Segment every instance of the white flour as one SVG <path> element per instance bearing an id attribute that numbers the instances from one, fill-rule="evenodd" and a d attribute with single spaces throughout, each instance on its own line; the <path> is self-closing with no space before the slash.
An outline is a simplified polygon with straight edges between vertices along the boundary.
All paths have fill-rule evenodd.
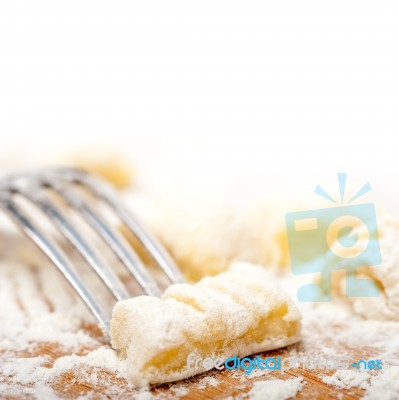
<path id="1" fill-rule="evenodd" d="M 301 390 L 304 385 L 302 382 L 303 378 L 299 377 L 285 380 L 275 379 L 265 381 L 255 382 L 252 389 L 248 394 L 250 400 L 262 400 L 266 399 L 271 400 L 285 400 L 289 399 L 293 397 Z"/>
<path id="2" fill-rule="evenodd" d="M 341 370 L 336 372 L 331 376 L 327 376 L 322 379 L 324 383 L 340 388 L 348 389 L 352 387 L 358 387 L 365 390 L 365 399 L 372 400 L 395 400 L 398 398 L 399 388 L 399 367 L 395 366 L 387 366 L 378 376 L 367 372 L 348 370 Z"/>

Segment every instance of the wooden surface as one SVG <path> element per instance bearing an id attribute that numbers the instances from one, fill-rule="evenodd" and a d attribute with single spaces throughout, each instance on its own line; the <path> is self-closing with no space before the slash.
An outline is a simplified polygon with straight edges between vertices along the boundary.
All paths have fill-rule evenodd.
<path id="1" fill-rule="evenodd" d="M 166 399 L 174 399 L 178 397 L 182 399 L 223 399 L 233 395 L 246 399 L 245 393 L 251 390 L 254 382 L 271 379 L 288 379 L 300 376 L 306 384 L 294 399 L 356 399 L 361 398 L 364 392 L 359 388 L 343 389 L 337 389 L 322 382 L 322 375 L 330 375 L 335 371 L 308 370 L 296 369 L 287 371 L 282 375 L 277 371 L 269 371 L 262 376 L 244 375 L 244 371 L 213 370 L 201 375 L 174 384 L 164 385 L 152 389 L 151 393 L 155 398 Z M 75 398 L 90 393 L 90 399 L 101 399 L 105 398 L 118 399 L 133 399 L 138 396 L 136 390 L 129 388 L 124 379 L 118 378 L 108 370 L 95 371 L 99 381 L 94 384 L 92 379 L 86 379 L 86 375 L 78 371 L 70 370 L 60 376 L 49 386 L 62 398 Z M 39 355 L 48 355 L 51 359 L 46 366 L 51 367 L 52 363 L 59 357 L 67 354 L 62 350 L 62 346 L 51 345 L 44 343 L 36 343 L 30 351 L 17 353 L 21 357 L 33 357 Z M 307 345 L 303 342 L 285 348 L 261 354 L 262 357 L 275 357 L 279 355 L 283 358 L 294 355 L 301 356 L 317 353 L 317 347 Z M 354 360 L 368 358 L 373 356 L 373 348 L 360 350 L 337 345 L 337 354 L 342 350 Z M 334 337 L 334 331 L 345 329 L 345 325 L 325 327 L 329 332 L 328 338 Z M 94 336 L 98 335 L 98 330 L 91 325 L 84 328 Z M 7 383 L 7 377 L 0 375 L 0 382 Z M 83 349 L 79 354 L 84 354 L 93 349 Z M 321 341 L 318 346 L 326 344 Z M 152 397 L 147 393 L 147 399 Z M 27 393 L 26 398 L 31 398 Z M 90 373 L 90 367 L 86 370 Z M 186 394 L 180 396 L 181 392 Z"/>

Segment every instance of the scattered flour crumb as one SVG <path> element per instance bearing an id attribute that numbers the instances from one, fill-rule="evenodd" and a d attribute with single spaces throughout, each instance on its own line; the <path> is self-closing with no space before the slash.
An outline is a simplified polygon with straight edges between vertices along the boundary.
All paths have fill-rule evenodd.
<path id="1" fill-rule="evenodd" d="M 358 387 L 364 389 L 368 387 L 370 381 L 371 375 L 367 372 L 363 371 L 349 370 L 337 370 L 333 375 L 329 376 L 324 376 L 322 379 L 323 382 L 329 385 L 342 389 L 348 389 L 352 387 Z"/>
<path id="2" fill-rule="evenodd" d="M 135 395 L 135 400 L 151 400 L 155 398 L 155 396 L 147 389 L 149 388 L 141 389 L 139 393 Z"/>
<path id="3" fill-rule="evenodd" d="M 37 395 L 39 399 L 54 400 L 58 400 L 61 398 L 49 387 L 45 386 L 41 386 L 37 391 Z"/>
<path id="4" fill-rule="evenodd" d="M 248 378 L 246 379 L 252 379 L 263 376 L 267 375 L 270 372 L 267 370 L 263 370 L 259 369 L 252 371 L 249 375 L 245 376 Z"/>
<path id="5" fill-rule="evenodd" d="M 244 371 L 240 370 L 235 370 L 231 371 L 230 375 L 229 375 L 232 379 L 237 380 L 242 383 L 246 383 L 249 380 L 263 376 L 266 376 L 269 372 L 270 371 L 266 370 L 256 369 L 258 370 L 253 370 L 250 374 L 246 374 Z"/>
<path id="6" fill-rule="evenodd" d="M 207 376 L 203 378 L 202 378 L 198 384 L 197 388 L 199 389 L 203 389 L 210 386 L 212 387 L 216 387 L 218 386 L 220 382 L 215 378 L 211 376 Z"/>
<path id="7" fill-rule="evenodd" d="M 289 380 L 274 379 L 265 381 L 261 381 L 255 382 L 251 390 L 248 394 L 250 400 L 262 400 L 266 399 L 271 400 L 284 400 L 289 399 L 293 397 L 301 390 L 304 385 L 302 376 L 297 378 L 287 379 Z"/>
<path id="8" fill-rule="evenodd" d="M 187 386 L 183 384 L 174 384 L 174 385 L 171 389 L 175 398 L 179 398 L 184 396 L 188 394 L 189 390 Z"/>
<path id="9" fill-rule="evenodd" d="M 148 386 L 141 388 L 134 396 L 130 397 L 135 400 L 155 400 L 155 399 L 159 400 L 178 399 L 188 394 L 189 390 L 184 384 L 177 384 L 170 388 L 170 393 L 161 393 L 153 394 Z"/>
<path id="10" fill-rule="evenodd" d="M 380 373 L 376 375 L 371 375 L 370 373 L 363 371 L 339 370 L 331 376 L 326 376 L 322 378 L 323 382 L 327 384 L 341 389 L 343 388 L 348 389 L 352 387 L 357 387 L 365 390 L 365 395 L 362 399 L 369 400 L 395 400 L 399 398 L 399 366 L 388 366 Z"/>
<path id="11" fill-rule="evenodd" d="M 365 400 L 395 400 L 399 398 L 399 367 L 395 366 L 392 366 L 387 368 L 379 375 L 371 377 L 370 386 L 366 390 Z"/>

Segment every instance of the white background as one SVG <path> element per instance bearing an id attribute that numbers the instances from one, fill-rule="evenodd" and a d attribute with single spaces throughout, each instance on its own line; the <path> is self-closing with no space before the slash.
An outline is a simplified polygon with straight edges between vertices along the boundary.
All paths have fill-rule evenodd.
<path id="1" fill-rule="evenodd" d="M 385 199 L 397 198 L 399 126 L 399 3 L 395 1 L 316 0 L 312 1 L 106 1 L 94 0 L 42 1 L 1 1 L 0 6 L 0 115 L 1 155 L 3 161 L 23 152 L 22 160 L 31 164 L 55 149 L 70 150 L 83 146 L 93 152 L 110 142 L 140 165 L 155 165 L 158 176 L 197 175 L 223 177 L 248 176 L 258 185 L 267 185 L 271 176 L 288 188 L 293 182 L 300 185 L 304 176 L 320 183 L 337 172 L 347 171 L 362 180 L 370 180 L 374 188 L 386 187 Z"/>

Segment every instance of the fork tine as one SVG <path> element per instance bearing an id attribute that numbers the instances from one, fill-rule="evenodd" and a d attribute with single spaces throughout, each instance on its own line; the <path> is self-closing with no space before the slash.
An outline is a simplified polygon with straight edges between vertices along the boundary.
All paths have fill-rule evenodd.
<path id="1" fill-rule="evenodd" d="M 128 245 L 123 237 L 115 232 L 109 225 L 105 223 L 99 215 L 88 206 L 83 199 L 82 195 L 71 188 L 63 187 L 53 181 L 48 180 L 44 183 L 57 192 L 61 197 L 65 199 L 70 206 L 77 211 L 87 222 L 102 238 L 110 247 L 137 281 L 147 295 L 160 296 L 161 292 L 154 280 L 140 259 L 135 253 L 132 248 Z"/>
<path id="2" fill-rule="evenodd" d="M 11 217 L 27 236 L 31 238 L 36 245 L 44 252 L 66 278 L 75 290 L 80 296 L 98 321 L 103 332 L 109 339 L 110 335 L 109 322 L 108 320 L 97 303 L 78 276 L 62 251 L 58 247 L 58 246 L 48 240 L 29 220 L 21 211 L 19 207 L 12 201 L 11 197 L 5 197 L 3 193 L 0 199 L 0 207 Z"/>
<path id="3" fill-rule="evenodd" d="M 126 226 L 129 230 L 139 241 L 159 267 L 162 269 L 172 283 L 181 283 L 185 281 L 180 271 L 168 253 L 158 241 L 145 229 L 141 225 L 123 205 L 118 200 L 114 190 L 110 185 L 94 176 L 80 170 L 69 168 L 58 169 L 67 179 L 71 177 L 79 183 L 90 189 L 95 196 L 109 205 L 113 209 L 115 213 Z"/>
<path id="4" fill-rule="evenodd" d="M 34 188 L 37 190 L 26 190 L 16 187 L 14 189 L 21 195 L 26 198 L 45 213 L 63 235 L 71 242 L 110 290 L 117 300 L 122 300 L 130 297 L 127 291 L 115 273 L 114 273 L 100 261 L 91 248 L 73 226 L 72 224 L 67 221 L 63 214 L 55 204 L 43 193 L 43 188 L 40 192 L 40 188 Z"/>
<path id="5" fill-rule="evenodd" d="M 126 209 L 126 208 L 113 198 L 105 197 L 98 193 L 97 192 L 97 197 L 106 201 L 114 210 L 116 214 L 126 226 L 129 230 L 139 241 L 159 267 L 162 269 L 172 283 L 184 283 L 184 278 L 169 255 L 164 249 L 148 231 L 144 230 L 140 224 L 131 215 Z"/>

